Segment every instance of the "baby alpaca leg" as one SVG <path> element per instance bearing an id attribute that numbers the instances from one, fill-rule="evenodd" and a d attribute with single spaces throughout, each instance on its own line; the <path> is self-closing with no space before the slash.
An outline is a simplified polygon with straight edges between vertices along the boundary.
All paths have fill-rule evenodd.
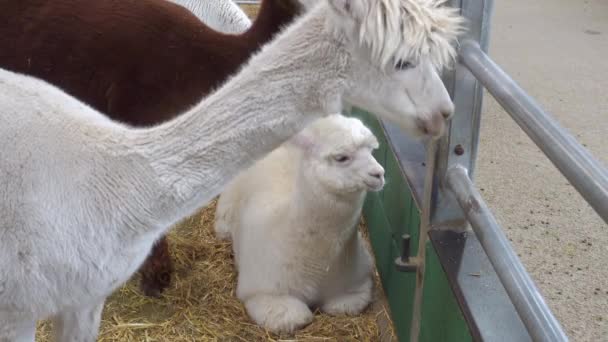
<path id="1" fill-rule="evenodd" d="M 332 315 L 343 314 L 353 315 L 362 312 L 372 299 L 373 278 L 372 274 L 373 266 L 373 259 L 369 251 L 364 244 L 360 233 L 357 233 L 356 237 L 345 247 L 348 251 L 341 267 L 341 272 L 335 274 L 331 282 L 330 291 L 321 307 L 322 311 Z"/>
<path id="2" fill-rule="evenodd" d="M 312 322 L 313 314 L 305 303 L 294 297 L 286 295 L 279 295 L 275 296 L 271 295 L 256 295 L 245 301 L 245 305 L 247 312 L 252 319 L 257 324 L 275 333 L 292 333 L 296 330 Z"/>
<path id="3" fill-rule="evenodd" d="M 232 203 L 232 197 L 230 193 L 227 193 L 220 195 L 217 205 L 215 215 L 214 229 L 216 238 L 220 240 L 231 240 L 231 225 L 234 223 L 232 219 L 233 212 Z"/>
<path id="4" fill-rule="evenodd" d="M 341 314 L 354 315 L 361 313 L 371 301 L 372 297 L 372 279 L 366 278 L 359 286 L 351 290 L 349 290 L 325 301 L 321 308 L 323 311 L 331 315 L 337 315 Z"/>
<path id="5" fill-rule="evenodd" d="M 52 318 L 55 340 L 56 342 L 95 342 L 97 338 L 101 318 L 101 314 L 104 306 L 103 300 L 101 303 L 76 309 L 72 311 L 65 311 Z"/>

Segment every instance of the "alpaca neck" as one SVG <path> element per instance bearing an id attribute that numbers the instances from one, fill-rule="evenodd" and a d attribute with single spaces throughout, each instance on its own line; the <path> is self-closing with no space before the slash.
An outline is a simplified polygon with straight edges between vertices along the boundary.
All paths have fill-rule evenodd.
<path id="1" fill-rule="evenodd" d="M 160 187 L 165 194 L 163 198 L 165 212 L 158 213 L 159 219 L 174 222 L 184 216 L 192 213 L 218 194 L 239 171 L 245 169 L 274 149 L 317 117 L 341 111 L 341 96 L 346 82 L 344 77 L 350 64 L 350 56 L 341 42 L 325 29 L 325 15 L 320 8 L 295 25 L 282 37 L 265 46 L 261 54 L 252 57 L 247 68 L 188 112 L 173 120 L 155 127 L 139 130 L 135 142 L 157 176 Z"/>
<path id="2" fill-rule="evenodd" d="M 310 172 L 310 170 L 300 166 L 295 181 L 292 200 L 295 217 L 301 220 L 310 220 L 312 215 L 317 220 L 322 223 L 322 227 L 317 227 L 314 223 L 309 229 L 321 229 L 327 238 L 338 238 L 338 235 L 344 234 L 344 228 L 345 224 L 351 225 L 350 221 L 357 220 L 366 194 L 366 191 L 357 191 L 345 193 L 329 191 L 324 184 L 319 183 L 315 175 Z M 338 234 L 334 236 L 328 228 L 335 228 L 333 233 Z"/>
<path id="3" fill-rule="evenodd" d="M 361 210 L 366 192 L 362 191 L 341 194 L 329 191 L 324 185 L 316 181 L 315 175 L 300 166 L 295 181 L 293 195 L 291 199 L 290 216 L 293 222 L 298 222 L 299 229 L 295 230 L 287 228 L 283 231 L 285 240 L 297 244 L 298 257 L 301 262 L 302 267 L 308 268 L 309 273 L 312 268 L 312 274 L 325 274 L 335 262 L 349 253 L 348 249 L 349 243 L 356 235 Z M 291 243 L 286 246 L 293 246 Z"/>

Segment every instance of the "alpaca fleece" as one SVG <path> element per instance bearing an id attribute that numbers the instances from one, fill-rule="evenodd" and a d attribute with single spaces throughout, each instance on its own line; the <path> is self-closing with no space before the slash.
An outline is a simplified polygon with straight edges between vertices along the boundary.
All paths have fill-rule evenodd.
<path id="1" fill-rule="evenodd" d="M 151 126 L 168 120 L 187 110 L 237 72 L 250 56 L 298 15 L 300 6 L 296 0 L 264 0 L 257 18 L 253 25 L 239 35 L 230 35 L 214 31 L 183 7 L 164 0 L 52 0 L 0 0 L 0 67 L 46 80 L 116 121 L 135 126 Z M 141 288 L 146 295 L 157 296 L 169 285 L 173 268 L 168 249 L 168 241 L 164 237 L 154 246 L 148 259 L 142 266 Z M 192 7 L 200 12 L 195 4 L 205 3 L 204 9 L 209 10 L 212 4 L 230 3 L 234 7 L 224 6 L 215 10 L 237 7 L 231 0 L 197 1 L 178 0 L 180 4 Z"/>
<path id="2" fill-rule="evenodd" d="M 310 307 L 317 306 L 331 314 L 358 314 L 369 304 L 372 296 L 372 260 L 357 229 L 366 192 L 380 190 L 384 184 L 384 170 L 373 157 L 372 151 L 378 147 L 377 139 L 359 120 L 338 115 L 333 115 L 316 121 L 294 138 L 242 173 L 227 187 L 218 200 L 215 229 L 219 238 L 232 239 L 236 265 L 238 269 L 237 297 L 244 303 L 248 313 L 256 323 L 274 332 L 291 332 L 310 322 L 313 317 Z"/>
<path id="3" fill-rule="evenodd" d="M 133 274 L 145 259 L 153 243 L 173 225 L 209 202 L 241 171 L 248 168 L 319 117 L 341 112 L 344 102 L 357 105 L 395 123 L 410 133 L 420 132 L 419 122 L 444 117 L 454 106 L 436 70 L 429 68 L 431 56 L 423 56 L 419 66 L 408 69 L 383 69 L 359 40 L 358 32 L 365 18 L 379 13 L 359 9 L 370 0 L 326 0 L 318 4 L 255 54 L 237 74 L 182 115 L 154 127 L 136 128 L 114 121 L 55 86 L 31 76 L 0 70 L 0 146 L 11 146 L 0 150 L 0 294 L 0 340 L 34 341 L 36 321 L 51 317 L 58 341 L 95 341 L 105 298 Z M 380 102 L 403 100 L 400 107 L 378 107 Z M 408 20 L 404 13 L 383 13 Z"/>

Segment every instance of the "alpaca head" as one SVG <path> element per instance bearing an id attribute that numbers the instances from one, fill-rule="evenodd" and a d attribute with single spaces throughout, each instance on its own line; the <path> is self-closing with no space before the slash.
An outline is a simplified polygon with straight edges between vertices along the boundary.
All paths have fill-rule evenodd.
<path id="1" fill-rule="evenodd" d="M 388 117 L 401 124 L 403 129 L 417 138 L 424 135 L 439 136 L 444 132 L 447 122 L 454 110 L 453 104 L 439 74 L 441 70 L 452 62 L 456 53 L 454 46 L 458 36 L 463 30 L 463 21 L 454 8 L 443 6 L 444 0 L 327 0 L 333 13 L 329 17 L 337 28 L 334 33 L 343 39 L 353 54 L 353 68 L 350 74 L 350 87 L 344 98 L 348 103 Z"/>
<path id="2" fill-rule="evenodd" d="M 372 155 L 372 151 L 379 147 L 378 141 L 371 131 L 358 119 L 346 117 L 338 114 L 334 114 L 317 120 L 292 138 L 291 142 L 300 148 L 303 152 L 300 168 L 309 179 L 335 194 L 347 194 L 360 193 L 366 191 L 380 191 L 384 185 L 384 170 Z"/>

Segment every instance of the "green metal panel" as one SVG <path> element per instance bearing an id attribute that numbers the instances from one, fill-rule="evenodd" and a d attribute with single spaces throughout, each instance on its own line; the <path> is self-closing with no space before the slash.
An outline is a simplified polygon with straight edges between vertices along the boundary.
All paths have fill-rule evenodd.
<path id="1" fill-rule="evenodd" d="M 411 207 L 412 203 L 412 198 L 407 184 L 403 178 L 400 167 L 393 153 L 389 149 L 384 167 L 385 167 L 385 174 L 387 181 L 384 191 L 383 202 L 391 229 L 396 239 L 400 238 L 405 233 L 410 234 L 417 229 L 411 229 L 410 224 L 412 213 Z"/>
<path id="2" fill-rule="evenodd" d="M 413 294 L 415 287 L 415 274 L 411 273 L 403 273 L 396 270 L 394 266 L 394 260 L 399 255 L 400 251 L 393 237 L 382 203 L 380 195 L 376 193 L 372 193 L 368 195 L 364 208 L 364 214 L 370 235 L 370 239 L 374 252 L 377 266 L 382 282 L 383 289 L 390 305 L 391 316 L 395 329 L 400 341 L 407 341 L 410 331 L 410 323 L 412 315 Z"/>
<path id="3" fill-rule="evenodd" d="M 472 341 L 472 338 L 458 304 L 454 296 L 436 253 L 430 241 L 426 246 L 426 270 L 424 282 L 424 286 L 422 316 L 422 323 L 420 337 L 420 341 L 434 342 L 439 341 Z"/>
<path id="4" fill-rule="evenodd" d="M 386 142 L 383 129 L 377 120 L 366 112 L 355 110 L 352 115 L 359 118 L 372 130 L 379 140 L 381 147 L 374 155 L 385 169 L 387 182 L 386 188 L 382 192 L 368 194 L 363 212 L 367 224 L 379 274 L 381 278 L 384 291 L 390 305 L 391 315 L 399 341 L 408 341 L 412 316 L 413 297 L 415 289 L 415 274 L 399 272 L 394 265 L 394 259 L 400 255 L 400 236 L 407 232 L 411 237 L 411 255 L 417 254 L 417 245 L 420 221 L 420 213 L 412 197 L 411 192 L 393 152 Z M 425 277 L 420 341 L 437 342 L 455 342 L 472 340 L 462 314 L 432 246 L 429 241 L 426 247 L 427 264 Z"/>

